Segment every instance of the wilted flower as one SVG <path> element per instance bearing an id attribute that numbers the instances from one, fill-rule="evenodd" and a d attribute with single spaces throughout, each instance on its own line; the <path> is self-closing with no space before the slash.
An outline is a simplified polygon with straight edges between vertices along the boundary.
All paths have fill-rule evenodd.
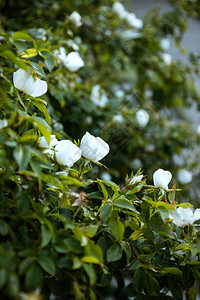
<path id="1" fill-rule="evenodd" d="M 193 176 L 192 172 L 189 171 L 185 169 L 181 169 L 179 170 L 178 171 L 178 181 L 182 184 L 186 184 L 192 182 L 192 178 Z"/>
<path id="2" fill-rule="evenodd" d="M 185 209 L 181 207 L 179 207 L 174 210 L 170 212 L 169 218 L 173 220 L 173 221 L 177 226 L 181 226 L 193 225 L 194 222 L 200 219 L 200 209 L 196 209 L 194 212 L 192 208 L 187 208 Z"/>
<path id="3" fill-rule="evenodd" d="M 147 111 L 143 109 L 141 109 L 137 111 L 136 115 L 136 119 L 138 123 L 141 127 L 144 127 L 148 124 L 149 120 L 149 115 Z"/>
<path id="4" fill-rule="evenodd" d="M 172 56 L 170 54 L 166 53 L 162 53 L 161 55 L 163 60 L 167 66 L 168 65 L 171 64 L 172 60 Z"/>
<path id="5" fill-rule="evenodd" d="M 82 151 L 82 155 L 86 158 L 95 162 L 97 162 L 104 158 L 108 153 L 110 148 L 109 149 L 109 145 L 103 140 L 99 137 L 95 137 L 89 133 L 87 131 L 86 133 L 81 140 L 81 142 L 80 147 Z"/>
<path id="6" fill-rule="evenodd" d="M 44 136 L 43 136 L 38 139 L 38 146 L 39 148 L 43 148 L 43 152 L 44 154 L 48 154 L 52 159 L 54 155 L 54 150 L 53 150 L 55 145 L 59 142 L 58 141 L 55 136 L 56 135 L 51 135 L 50 143 L 48 144 Z"/>
<path id="7" fill-rule="evenodd" d="M 129 184 L 134 185 L 132 184 L 138 183 L 142 180 L 143 176 L 144 175 L 137 175 L 139 176 L 134 176 L 129 180 Z"/>
<path id="8" fill-rule="evenodd" d="M 74 163 L 78 161 L 81 157 L 81 149 L 78 147 L 72 142 L 68 140 L 62 140 L 58 142 L 55 147 L 55 155 L 56 161 L 60 164 L 64 166 L 72 167 Z"/>
<path id="9" fill-rule="evenodd" d="M 60 47 L 59 50 L 58 58 L 62 61 L 66 68 L 67 67 L 70 71 L 74 72 L 78 70 L 80 68 L 84 66 L 84 62 L 80 56 L 78 52 L 74 51 L 70 52 L 67 56 L 65 50 L 65 48 L 64 47 Z"/>
<path id="10" fill-rule="evenodd" d="M 82 25 L 81 18 L 80 14 L 78 12 L 74 11 L 69 17 L 70 20 L 78 27 L 80 27 Z"/>
<path id="11" fill-rule="evenodd" d="M 172 176 L 171 172 L 163 170 L 164 169 L 158 169 L 155 173 L 154 171 L 153 178 L 154 186 L 157 187 L 162 188 L 168 190 L 168 185 L 172 178 Z"/>
<path id="12" fill-rule="evenodd" d="M 47 85 L 46 81 L 41 80 L 38 78 L 37 77 L 35 78 L 31 75 L 29 71 L 25 71 L 24 69 L 20 69 L 13 73 L 13 82 L 15 87 L 21 91 L 33 97 L 38 97 L 46 93 L 47 91 Z"/>
<path id="13" fill-rule="evenodd" d="M 101 89 L 100 85 L 96 85 L 92 88 L 91 97 L 90 96 L 91 100 L 91 101 L 95 104 L 100 107 L 105 107 L 106 103 L 107 105 L 108 99 L 104 91 L 104 90 Z"/>

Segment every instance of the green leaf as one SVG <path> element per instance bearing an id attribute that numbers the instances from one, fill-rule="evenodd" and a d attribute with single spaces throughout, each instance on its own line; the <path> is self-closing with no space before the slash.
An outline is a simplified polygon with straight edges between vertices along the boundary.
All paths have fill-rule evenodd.
<path id="1" fill-rule="evenodd" d="M 10 60 L 20 68 L 25 69 L 27 69 L 27 65 L 24 61 L 24 60 L 17 58 L 15 54 L 11 51 L 9 50 L 5 50 L 1 52 L 0 51 L 0 56 L 2 56 L 9 60 Z"/>
<path id="2" fill-rule="evenodd" d="M 148 275 L 146 274 L 145 282 L 145 286 L 147 290 L 148 295 L 153 296 L 157 296 L 159 294 L 160 288 L 158 281 L 153 277 L 154 276 Z"/>
<path id="3" fill-rule="evenodd" d="M 27 167 L 31 157 L 31 149 L 29 147 L 21 146 L 23 145 L 18 145 L 15 149 L 13 153 L 14 159 L 15 157 L 15 160 L 19 167 L 19 170 L 25 170 Z"/>
<path id="4" fill-rule="evenodd" d="M 168 194 L 168 199 L 171 204 L 174 202 L 175 198 L 176 190 L 172 191 L 171 190 Z"/>
<path id="5" fill-rule="evenodd" d="M 96 257 L 90 256 L 83 256 L 81 259 L 82 263 L 89 263 L 96 264 L 100 264 L 100 262 Z"/>
<path id="6" fill-rule="evenodd" d="M 121 241 L 123 238 L 124 233 L 125 229 L 124 226 L 120 220 L 120 219 L 117 213 L 115 212 L 113 212 L 111 217 L 109 221 L 109 225 L 112 233 L 115 238 L 119 241 Z"/>
<path id="7" fill-rule="evenodd" d="M 41 77 L 46 78 L 46 76 L 44 72 L 44 71 L 40 65 L 35 62 L 30 61 L 29 63 L 31 66 L 36 72 L 37 73 L 41 76 Z"/>
<path id="8" fill-rule="evenodd" d="M 0 289 L 4 286 L 7 280 L 7 273 L 5 269 L 0 269 Z"/>
<path id="9" fill-rule="evenodd" d="M 108 200 L 108 193 L 103 183 L 102 184 L 100 180 L 97 180 L 97 181 L 100 186 L 105 200 Z"/>
<path id="10" fill-rule="evenodd" d="M 48 245 L 51 239 L 51 234 L 49 230 L 46 226 L 47 225 L 43 225 L 41 226 L 42 242 L 42 247 L 44 247 Z"/>
<path id="11" fill-rule="evenodd" d="M 113 262 L 119 260 L 121 258 L 123 251 L 123 249 L 116 243 L 110 247 L 107 252 L 107 260 L 108 264 L 109 262 Z"/>
<path id="12" fill-rule="evenodd" d="M 38 129 L 45 138 L 48 144 L 49 142 L 50 144 L 51 128 L 47 122 L 41 118 L 40 117 L 33 116 L 29 118 L 29 119 L 33 121 L 33 122 L 37 127 Z"/>
<path id="13" fill-rule="evenodd" d="M 43 269 L 44 270 L 48 273 L 53 276 L 55 273 L 55 265 L 53 260 L 48 257 L 44 256 L 42 256 L 38 258 L 38 262 L 39 264 Z"/>
<path id="14" fill-rule="evenodd" d="M 24 32 L 18 31 L 17 31 L 12 35 L 12 39 L 15 41 L 16 40 L 23 40 L 31 42 L 33 41 L 33 38 L 28 34 Z"/>
<path id="15" fill-rule="evenodd" d="M 28 269 L 28 270 L 26 274 L 25 275 L 25 285 L 28 290 L 33 290 L 42 286 L 43 280 L 44 278 L 42 270 L 37 266 L 33 265 Z"/>
<path id="16" fill-rule="evenodd" d="M 98 225 L 94 225 L 90 224 L 89 226 L 86 226 L 82 228 L 82 229 L 84 233 L 84 235 L 85 235 L 91 238 L 95 236 L 99 226 Z"/>
<path id="17" fill-rule="evenodd" d="M 20 54 L 21 57 L 24 58 L 31 58 L 37 56 L 38 54 L 37 50 L 34 48 L 29 48 L 31 49 L 27 49 Z"/>
<path id="18" fill-rule="evenodd" d="M 135 208 L 128 199 L 120 197 L 121 198 L 117 198 L 117 200 L 113 200 L 113 205 L 119 207 L 131 210 L 132 211 L 136 212 L 136 209 Z"/>
<path id="19" fill-rule="evenodd" d="M 46 120 L 49 125 L 51 124 L 51 118 L 47 111 L 46 105 L 43 103 L 42 104 L 42 100 L 38 99 L 37 100 L 33 98 L 34 99 L 31 99 L 33 104 L 44 114 Z"/>
<path id="20" fill-rule="evenodd" d="M 162 208 L 162 207 L 168 210 L 174 210 L 174 209 L 173 205 L 166 203 L 162 201 L 159 201 L 155 203 L 156 207 L 158 208 Z"/>
<path id="21" fill-rule="evenodd" d="M 140 236 L 144 235 L 143 234 L 141 230 L 136 230 L 138 231 L 133 232 L 129 238 L 131 240 L 137 240 Z"/>
<path id="22" fill-rule="evenodd" d="M 97 279 L 97 277 L 96 273 L 94 269 L 91 265 L 87 264 L 83 264 L 83 268 L 84 268 L 86 273 L 87 273 L 88 276 L 90 281 L 90 285 L 94 285 Z"/>
<path id="23" fill-rule="evenodd" d="M 9 230 L 8 224 L 3 220 L 0 220 L 0 235 L 4 236 L 8 234 Z"/>
<path id="24" fill-rule="evenodd" d="M 168 268 L 164 268 L 161 270 L 171 274 L 182 275 L 182 271 L 175 267 L 166 267 Z"/>
<path id="25" fill-rule="evenodd" d="M 100 217 L 102 218 L 103 223 L 106 223 L 108 220 L 110 216 L 112 211 L 112 207 L 111 204 L 108 203 L 106 204 L 105 205 L 101 207 L 100 213 Z"/>
<path id="26" fill-rule="evenodd" d="M 133 277 L 133 287 L 137 292 L 142 291 L 143 288 L 145 283 L 145 273 L 143 269 L 143 268 L 140 267 L 137 269 L 136 270 Z"/>
<path id="27" fill-rule="evenodd" d="M 42 52 L 44 53 L 46 58 L 45 58 L 44 62 L 46 67 L 48 68 L 49 72 L 51 72 L 56 65 L 56 60 L 53 54 L 50 53 L 45 51 L 46 52 Z M 39 51 L 41 50 L 40 48 Z"/>

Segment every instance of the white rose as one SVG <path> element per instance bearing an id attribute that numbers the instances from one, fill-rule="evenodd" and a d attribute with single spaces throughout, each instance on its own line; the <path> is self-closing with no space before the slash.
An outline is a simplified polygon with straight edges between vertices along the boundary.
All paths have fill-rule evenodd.
<path id="1" fill-rule="evenodd" d="M 101 175 L 101 179 L 105 180 L 106 181 L 111 181 L 112 177 L 111 176 L 108 172 L 103 172 Z"/>
<path id="2" fill-rule="evenodd" d="M 187 208 L 185 209 L 181 207 L 177 208 L 171 212 L 170 213 L 169 218 L 174 220 L 172 221 L 178 226 L 182 226 L 193 225 L 194 222 L 200 219 L 200 209 L 196 209 L 193 213 L 193 209 L 191 208 Z"/>
<path id="3" fill-rule="evenodd" d="M 80 68 L 84 66 L 84 62 L 80 56 L 78 52 L 74 51 L 70 52 L 67 56 L 65 50 L 65 48 L 64 47 L 60 47 L 59 50 L 58 58 L 62 61 L 66 68 L 67 67 L 70 71 L 74 72 L 78 70 Z"/>
<path id="4" fill-rule="evenodd" d="M 170 65 L 172 61 L 172 56 L 170 54 L 166 53 L 162 53 L 161 55 L 163 60 L 166 65 Z"/>
<path id="5" fill-rule="evenodd" d="M 144 175 L 137 175 L 139 176 L 134 176 L 130 179 L 129 184 L 134 185 L 132 184 L 138 183 L 142 180 L 143 176 Z"/>
<path id="6" fill-rule="evenodd" d="M 78 161 L 81 157 L 81 149 L 78 147 L 72 142 L 68 140 L 62 140 L 58 142 L 55 147 L 55 155 L 56 161 L 60 164 L 64 166 L 72 167 L 74 163 Z"/>
<path id="7" fill-rule="evenodd" d="M 196 132 L 199 136 L 200 134 L 200 125 L 198 125 L 196 129 Z"/>
<path id="8" fill-rule="evenodd" d="M 30 72 L 24 70 L 24 69 L 20 69 L 13 73 L 13 82 L 15 87 L 21 91 L 33 97 L 38 97 L 46 93 L 47 91 L 47 85 L 46 81 L 41 80 L 38 78 L 34 79 Z"/>
<path id="9" fill-rule="evenodd" d="M 192 172 L 189 171 L 185 169 L 182 169 L 178 170 L 178 180 L 181 184 L 185 184 L 190 183 L 192 182 L 192 178 L 193 176 Z"/>
<path id="10" fill-rule="evenodd" d="M 160 44 L 161 48 L 165 51 L 168 51 L 170 49 L 171 45 L 170 39 L 168 38 L 163 38 L 160 40 Z"/>
<path id="11" fill-rule="evenodd" d="M 168 185 L 172 178 L 172 176 L 171 172 L 163 170 L 164 169 L 158 169 L 155 173 L 154 171 L 153 178 L 154 186 L 168 190 Z"/>
<path id="12" fill-rule="evenodd" d="M 112 9 L 117 15 L 118 15 L 120 19 L 122 19 L 126 18 L 127 14 L 127 12 L 124 7 L 120 2 L 117 1 L 113 4 Z"/>
<path id="13" fill-rule="evenodd" d="M 113 118 L 113 120 L 117 123 L 122 123 L 123 121 L 124 120 L 122 115 L 118 114 L 119 115 L 115 115 Z"/>
<path id="14" fill-rule="evenodd" d="M 78 12 L 74 11 L 69 17 L 70 20 L 78 27 L 80 27 L 82 25 L 81 18 L 80 14 Z"/>
<path id="15" fill-rule="evenodd" d="M 100 107 L 105 107 L 108 101 L 108 99 L 106 93 L 101 89 L 100 85 L 95 85 L 92 89 L 91 96 L 90 98 L 93 103 Z"/>
<path id="16" fill-rule="evenodd" d="M 138 29 L 141 29 L 143 26 L 143 22 L 140 18 L 139 20 L 134 13 L 127 13 L 126 18 L 126 20 L 130 26 L 134 27 Z"/>
<path id="17" fill-rule="evenodd" d="M 39 148 L 43 148 L 43 153 L 49 155 L 52 159 L 54 155 L 54 147 L 58 142 L 58 141 L 55 136 L 56 135 L 51 135 L 50 143 L 48 144 L 44 136 L 40 137 L 38 140 L 38 146 Z"/>
<path id="18" fill-rule="evenodd" d="M 80 147 L 82 151 L 82 155 L 86 158 L 95 162 L 97 162 L 104 158 L 108 153 L 110 148 L 109 149 L 109 145 L 103 140 L 99 137 L 95 137 L 89 133 L 87 131 L 86 133 L 81 140 L 81 142 Z"/>
<path id="19" fill-rule="evenodd" d="M 148 124 L 149 120 L 149 115 L 147 111 L 143 109 L 141 109 L 137 111 L 136 115 L 136 119 L 138 123 L 141 127 L 144 127 Z"/>

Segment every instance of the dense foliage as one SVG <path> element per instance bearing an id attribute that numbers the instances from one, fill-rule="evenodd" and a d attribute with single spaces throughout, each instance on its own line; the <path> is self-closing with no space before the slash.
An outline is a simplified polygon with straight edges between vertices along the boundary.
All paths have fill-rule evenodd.
<path id="1" fill-rule="evenodd" d="M 193 77 L 198 74 L 198 57 L 191 55 L 191 63 L 186 65 L 172 59 L 167 52 L 171 41 L 179 42 L 186 28 L 186 22 L 192 6 L 198 11 L 198 4 L 172 1 L 174 5 L 171 11 L 162 15 L 158 9 L 148 13 L 143 22 L 124 10 L 118 11 L 112 0 L 100 1 L 85 0 L 67 1 L 32 1 L 26 2 L 9 0 L 2 4 L 0 36 L 0 166 L 0 234 L 1 238 L 0 253 L 0 287 L 1 299 L 48 299 L 54 295 L 65 295 L 67 299 L 104 299 L 110 295 L 117 299 L 184 299 L 196 299 L 196 288 L 200 283 L 199 238 L 199 226 L 194 214 L 180 219 L 176 215 L 179 206 L 192 213 L 189 201 L 198 207 L 196 186 L 199 169 L 198 155 L 195 151 L 199 141 L 199 133 L 190 122 L 184 119 L 183 108 L 188 108 L 195 104 L 199 106 L 199 96 Z M 171 189 L 161 183 L 152 185 L 153 174 L 159 168 L 168 169 L 173 175 Z M 97 141 L 105 146 L 102 141 L 87 135 L 89 152 L 80 141 L 86 132 L 99 136 L 110 146 L 109 155 L 97 153 Z M 63 154 L 57 145 L 64 139 L 71 150 Z M 184 188 L 175 199 L 176 185 Z M 108 170 L 98 161 L 106 155 L 103 161 Z M 146 177 L 141 177 L 141 168 L 145 170 Z M 71 15 L 75 11 L 81 15 Z"/>

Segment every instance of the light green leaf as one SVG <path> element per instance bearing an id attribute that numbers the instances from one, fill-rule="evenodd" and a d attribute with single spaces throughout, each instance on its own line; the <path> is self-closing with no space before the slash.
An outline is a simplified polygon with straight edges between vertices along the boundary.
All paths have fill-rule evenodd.
<path id="1" fill-rule="evenodd" d="M 16 40 L 23 40 L 31 42 L 33 41 L 33 38 L 28 34 L 24 32 L 18 31 L 17 31 L 12 35 L 12 39 L 15 41 Z"/>

